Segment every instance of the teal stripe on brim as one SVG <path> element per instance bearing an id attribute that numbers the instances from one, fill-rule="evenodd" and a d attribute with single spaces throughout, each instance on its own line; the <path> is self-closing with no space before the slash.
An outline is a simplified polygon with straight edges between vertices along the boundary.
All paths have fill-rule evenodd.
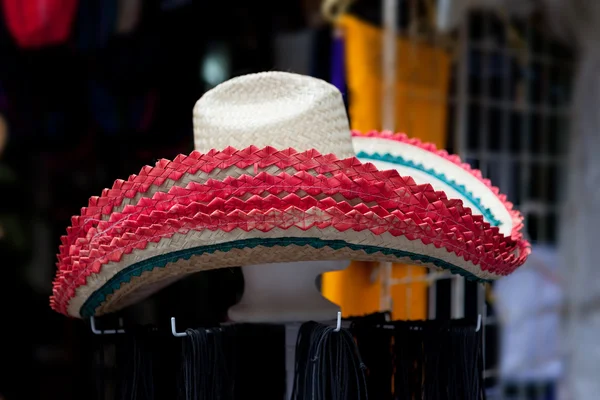
<path id="1" fill-rule="evenodd" d="M 310 246 L 316 249 L 328 247 L 334 250 L 338 250 L 347 248 L 357 251 L 361 250 L 368 254 L 381 253 L 394 256 L 400 259 L 407 257 L 415 261 L 433 264 L 438 267 L 462 276 L 470 281 L 481 282 L 489 282 L 489 280 L 482 279 L 467 271 L 450 263 L 436 258 L 421 254 L 375 246 L 351 244 L 341 240 L 327 240 L 316 238 L 287 237 L 285 238 L 258 238 L 238 240 L 220 244 L 203 246 L 172 252 L 147 259 L 131 265 L 120 271 L 86 300 L 80 310 L 80 315 L 84 318 L 93 316 L 96 310 L 106 299 L 110 295 L 114 293 L 125 283 L 129 283 L 133 277 L 139 276 L 143 273 L 158 268 L 163 268 L 168 264 L 183 259 L 189 259 L 193 256 L 207 253 L 211 254 L 217 251 L 224 252 L 234 249 L 245 249 L 254 248 L 258 246 L 271 247 L 279 246 L 284 247 L 292 245 L 303 246 Z"/>
<path id="2" fill-rule="evenodd" d="M 475 197 L 471 192 L 467 190 L 465 186 L 447 177 L 444 173 L 440 173 L 430 168 L 427 168 L 421 164 L 416 163 L 410 160 L 406 160 L 400 156 L 395 156 L 388 153 L 383 155 L 378 153 L 370 154 L 362 151 L 357 154 L 357 158 L 370 160 L 387 162 L 415 169 L 428 174 L 441 181 L 445 184 L 451 187 L 459 193 L 472 204 L 473 204 L 479 213 L 484 216 L 485 220 L 489 222 L 493 226 L 501 226 L 501 221 L 495 218 L 490 209 L 484 206 L 479 198 Z"/>

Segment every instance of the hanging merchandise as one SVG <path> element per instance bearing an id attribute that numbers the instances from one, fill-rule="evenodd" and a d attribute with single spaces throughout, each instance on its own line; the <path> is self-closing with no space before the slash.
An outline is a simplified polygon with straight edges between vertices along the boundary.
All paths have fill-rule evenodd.
<path id="1" fill-rule="evenodd" d="M 350 332 L 344 329 L 338 330 L 334 327 L 308 321 L 301 326 L 296 347 L 296 362 L 294 388 L 291 400 L 302 400 L 306 399 L 319 400 L 353 400 L 368 399 L 367 389 L 364 371 L 364 366 L 353 338 Z"/>
<path id="2" fill-rule="evenodd" d="M 187 329 L 180 339 L 156 326 L 127 325 L 117 331 L 99 329 L 93 324 L 93 351 L 95 387 L 95 398 L 99 400 L 116 399 L 138 399 L 142 400 L 165 399 L 180 399 L 184 400 L 205 399 L 233 399 L 234 382 L 231 375 L 231 367 L 234 360 L 232 346 L 235 341 L 232 332 L 233 328 Z"/>
<path id="3" fill-rule="evenodd" d="M 222 329 L 216 329 L 187 329 L 182 349 L 183 373 L 181 386 L 183 394 L 182 398 L 188 400 L 202 399 L 207 400 L 234 400 L 234 387 L 231 374 L 231 367 L 224 351 L 228 346 L 227 338 Z"/>
<path id="4" fill-rule="evenodd" d="M 159 342 L 147 332 L 140 333 L 125 337 L 126 342 L 126 346 L 120 346 L 119 350 L 122 352 L 119 356 L 122 365 L 116 365 L 120 374 L 120 384 L 117 389 L 123 399 L 136 399 L 153 400 L 156 395 L 156 391 L 155 384 L 157 380 L 155 373 L 156 352 L 153 347 Z"/>
<path id="5" fill-rule="evenodd" d="M 501 233 L 462 205 L 462 199 L 450 199 L 427 184 L 418 185 L 410 176 L 401 177 L 395 170 L 380 171 L 371 164 L 363 164 L 356 159 L 341 94 L 333 86 L 315 78 L 280 72 L 267 72 L 234 78 L 206 93 L 194 106 L 195 151 L 172 161 L 162 160 L 125 180 L 118 180 L 98 197 L 92 197 L 80 216 L 75 216 L 62 241 L 51 303 L 53 309 L 63 314 L 79 318 L 111 313 L 137 302 L 191 273 L 209 269 L 277 263 L 359 259 L 364 261 L 413 263 L 462 275 L 473 281 L 491 281 L 510 274 L 526 261 L 530 246 L 525 240 Z"/>
<path id="6" fill-rule="evenodd" d="M 78 0 L 1 0 L 6 23 L 11 34 L 21 48 L 37 48 L 56 45 L 64 43 L 69 37 L 76 12 Z"/>
<path id="7" fill-rule="evenodd" d="M 367 384 L 370 398 L 385 400 L 397 399 L 402 400 L 422 399 L 427 400 L 449 400 L 453 399 L 480 400 L 485 399 L 483 376 L 483 353 L 482 330 L 465 320 L 439 321 L 435 320 L 423 321 L 397 321 L 382 323 L 360 319 L 353 322 L 350 329 L 354 336 L 366 368 Z"/>
<path id="8" fill-rule="evenodd" d="M 298 338 L 294 344 L 295 359 L 290 400 L 311 399 L 351 399 L 408 400 L 419 398 L 426 400 L 483 400 L 483 348 L 481 324 L 469 320 L 427 321 L 388 321 L 386 314 L 353 318 L 349 328 L 311 321 L 300 324 Z M 112 392 L 111 398 L 159 399 L 164 398 L 197 399 L 281 399 L 285 391 L 283 326 L 271 324 L 241 324 L 218 327 L 186 329 L 184 333 L 172 328 L 169 336 L 157 326 L 126 326 L 113 334 L 104 334 L 94 326 L 95 357 L 98 398 L 103 400 Z"/>
<path id="9" fill-rule="evenodd" d="M 385 325 L 388 321 L 369 318 L 357 318 L 352 323 L 351 331 L 357 343 L 361 356 L 366 368 L 365 373 L 367 378 L 366 380 L 369 397 L 373 399 L 384 400 L 394 400 L 393 394 L 392 385 L 394 373 L 394 358 L 392 340 L 391 342 L 392 332 L 388 329 L 374 329 L 373 327 Z"/>
<path id="10" fill-rule="evenodd" d="M 277 325 L 247 324 L 186 329 L 174 336 L 172 330 L 168 332 L 157 325 L 140 326 L 127 324 L 116 332 L 97 329 L 94 333 L 92 343 L 94 350 L 94 372 L 97 400 L 116 399 L 171 399 L 192 400 L 201 399 L 240 400 L 255 398 L 279 400 L 285 391 L 285 375 L 283 359 L 284 344 L 282 327 Z"/>
<path id="11" fill-rule="evenodd" d="M 116 399 L 132 399 L 149 400 L 165 398 L 177 398 L 177 380 L 180 376 L 182 367 L 179 350 L 183 343 L 179 340 L 171 340 L 154 327 L 136 326 L 127 325 L 126 330 L 120 330 L 118 334 L 107 334 L 105 330 L 101 329 L 91 338 L 90 343 L 93 349 L 92 356 L 92 363 L 95 390 L 86 397 L 99 400 Z"/>

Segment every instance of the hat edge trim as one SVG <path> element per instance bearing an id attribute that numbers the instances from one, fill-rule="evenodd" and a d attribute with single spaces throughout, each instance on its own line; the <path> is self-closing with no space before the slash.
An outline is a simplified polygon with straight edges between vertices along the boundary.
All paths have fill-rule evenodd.
<path id="1" fill-rule="evenodd" d="M 337 239 L 333 240 L 301 237 L 286 237 L 282 238 L 256 238 L 244 239 L 213 245 L 207 245 L 166 253 L 132 264 L 118 272 L 85 300 L 79 311 L 80 318 L 94 317 L 96 309 L 102 305 L 108 296 L 116 292 L 125 283 L 129 283 L 134 276 L 139 276 L 143 273 L 152 271 L 157 268 L 164 268 L 169 264 L 182 259 L 189 259 L 194 256 L 221 251 L 228 251 L 232 249 L 247 249 L 262 246 L 266 247 L 310 246 L 316 249 L 327 247 L 334 249 L 342 249 L 346 248 L 371 254 L 382 253 L 399 258 L 409 258 L 420 263 L 434 265 L 453 274 L 461 276 L 470 281 L 485 283 L 493 281 L 493 279 L 484 279 L 460 267 L 441 259 L 423 254 L 377 246 L 356 244 Z M 373 261 L 377 261 L 377 257 L 373 257 Z M 214 269 L 226 268 L 222 266 Z"/>

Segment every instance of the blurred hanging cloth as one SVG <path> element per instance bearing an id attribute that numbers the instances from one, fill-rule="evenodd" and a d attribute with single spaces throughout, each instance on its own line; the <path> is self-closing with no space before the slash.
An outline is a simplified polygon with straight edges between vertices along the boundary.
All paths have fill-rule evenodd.
<path id="1" fill-rule="evenodd" d="M 358 319 L 353 321 L 350 329 L 355 339 L 364 365 L 369 398 L 380 400 L 410 400 L 414 399 L 433 400 L 449 400 L 453 399 L 476 400 L 485 400 L 483 373 L 482 331 L 477 332 L 474 324 L 465 319 L 459 320 L 398 321 L 379 323 L 372 319 Z"/>
<path id="2" fill-rule="evenodd" d="M 434 144 L 439 148 L 446 147 L 447 102 L 450 72 L 450 56 L 443 50 L 408 37 L 398 37 L 396 45 L 397 63 L 395 90 L 395 130 Z M 363 132 L 382 128 L 382 47 L 383 29 L 367 20 L 374 21 L 373 14 L 377 12 L 365 7 L 365 2 L 360 4 L 361 10 L 343 16 L 338 20 L 333 44 L 334 56 L 332 60 L 332 81 L 341 91 L 346 85 L 348 93 L 351 128 Z M 354 262 L 345 270 L 323 274 L 322 289 L 324 296 L 342 307 L 344 316 L 369 314 L 381 309 L 380 296 L 382 287 L 377 275 L 377 263 Z M 398 319 L 422 319 L 426 317 L 426 300 L 427 286 L 424 281 L 392 286 L 393 318 Z M 419 267 L 394 264 L 392 268 L 392 279 L 419 278 L 426 274 L 426 270 Z M 345 70 L 336 66 L 341 56 L 345 59 Z M 361 292 L 361 297 L 353 294 Z"/>
<path id="3" fill-rule="evenodd" d="M 185 329 L 186 337 L 173 337 L 171 331 L 155 325 L 125 325 L 125 334 L 111 335 L 92 335 L 92 343 L 94 350 L 93 361 L 96 399 L 136 399 L 140 400 L 169 399 L 192 400 L 196 399 L 243 400 L 255 398 L 266 400 L 281 400 L 285 392 L 285 343 L 283 326 L 270 324 L 237 324 L 223 327 Z"/>
<path id="4" fill-rule="evenodd" d="M 416 137 L 423 141 L 430 142 L 441 148 L 446 146 L 447 103 L 450 72 L 450 55 L 444 50 L 428 44 L 417 38 L 407 37 L 398 37 L 396 45 L 397 59 L 397 66 L 395 88 L 396 96 L 395 103 L 395 124 L 394 131 L 407 133 L 410 137 Z M 383 29 L 352 15 L 346 15 L 339 20 L 339 27 L 343 33 L 345 42 L 346 76 L 350 99 L 351 128 L 364 132 L 375 129 L 382 130 L 381 110 L 383 78 L 382 73 L 382 47 Z"/>
<path id="5" fill-rule="evenodd" d="M 68 39 L 76 12 L 78 0 L 2 0 L 2 6 L 6 24 L 9 30 L 19 47 L 31 49 L 62 44 Z"/>

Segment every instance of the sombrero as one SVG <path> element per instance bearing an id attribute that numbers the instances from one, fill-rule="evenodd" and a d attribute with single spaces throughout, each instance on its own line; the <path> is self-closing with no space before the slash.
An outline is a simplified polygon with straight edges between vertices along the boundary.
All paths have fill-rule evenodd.
<path id="1" fill-rule="evenodd" d="M 201 270 L 281 262 L 324 260 L 355 260 L 412 263 L 451 271 L 477 281 L 494 280 L 511 273 L 525 261 L 529 252 L 529 244 L 519 237 L 504 233 L 462 204 L 462 199 L 451 199 L 428 184 L 419 184 L 409 176 L 403 176 L 394 169 L 380 170 L 371 163 L 362 163 L 356 158 L 341 94 L 334 86 L 317 79 L 283 72 L 269 72 L 233 78 L 208 92 L 194 106 L 194 134 L 196 150 L 171 160 L 161 160 L 124 180 L 118 180 L 98 197 L 92 197 L 62 238 L 51 304 L 53 309 L 66 315 L 82 318 L 114 312 L 143 299 L 175 281 Z"/>

